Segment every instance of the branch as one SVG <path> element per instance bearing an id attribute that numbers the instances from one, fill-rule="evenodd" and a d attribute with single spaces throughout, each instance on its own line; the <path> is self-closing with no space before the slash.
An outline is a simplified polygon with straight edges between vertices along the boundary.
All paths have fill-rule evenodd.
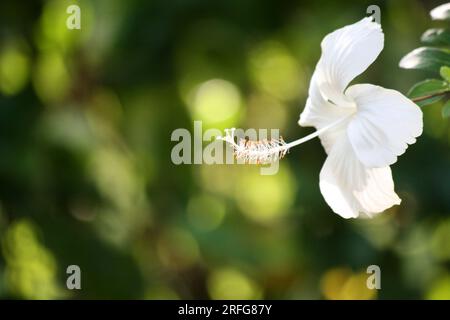
<path id="1" fill-rule="evenodd" d="M 418 102 L 429 99 L 434 97 L 443 95 L 447 94 L 450 90 L 448 89 L 446 89 L 446 90 L 438 92 L 437 92 L 433 94 L 428 95 L 414 98 L 410 99 L 414 102 Z"/>

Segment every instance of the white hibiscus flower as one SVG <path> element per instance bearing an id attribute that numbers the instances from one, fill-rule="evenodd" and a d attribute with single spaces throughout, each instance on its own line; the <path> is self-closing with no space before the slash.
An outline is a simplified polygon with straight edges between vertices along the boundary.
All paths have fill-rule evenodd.
<path id="1" fill-rule="evenodd" d="M 423 126 L 421 110 L 417 105 L 397 91 L 369 84 L 360 84 L 347 87 L 350 81 L 363 72 L 376 58 L 383 49 L 384 37 L 380 25 L 372 21 L 372 18 L 365 18 L 356 23 L 337 30 L 326 36 L 322 42 L 322 55 L 313 74 L 309 90 L 309 96 L 305 108 L 300 117 L 299 124 L 303 126 L 314 126 L 319 130 L 337 121 L 341 122 L 319 135 L 328 156 L 320 173 L 320 189 L 326 201 L 333 211 L 345 218 L 355 218 L 361 215 L 370 217 L 402 202 L 394 190 L 394 185 L 389 165 L 395 163 L 398 156 L 404 153 L 408 145 L 416 142 L 415 138 L 421 135 Z"/>
<path id="2" fill-rule="evenodd" d="M 322 53 L 311 80 L 308 99 L 299 121 L 300 126 L 313 126 L 318 130 L 308 136 L 290 143 L 279 140 L 235 144 L 233 130 L 227 132 L 226 137 L 222 138 L 233 146 L 238 157 L 259 162 L 273 161 L 285 155 L 288 149 L 318 136 L 328 156 L 320 173 L 320 189 L 327 203 L 334 212 L 345 218 L 370 217 L 402 202 L 395 192 L 390 165 L 396 162 L 398 156 L 404 153 L 409 144 L 415 143 L 417 137 L 421 135 L 423 124 L 421 110 L 416 104 L 397 91 L 370 84 L 359 84 L 348 86 L 353 79 L 367 69 L 382 51 L 384 43 L 384 36 L 380 25 L 372 21 L 372 18 L 367 17 L 356 23 L 339 29 L 327 35 L 321 43 Z"/>

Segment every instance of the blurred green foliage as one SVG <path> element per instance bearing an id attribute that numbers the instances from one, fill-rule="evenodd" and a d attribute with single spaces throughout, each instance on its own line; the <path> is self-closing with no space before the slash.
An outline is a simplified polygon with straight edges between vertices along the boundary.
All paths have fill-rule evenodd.
<path id="1" fill-rule="evenodd" d="M 298 127 L 297 121 L 306 99 L 309 80 L 320 54 L 320 42 L 327 33 L 361 19 L 370 3 L 380 5 L 386 47 L 374 64 L 356 80 L 405 91 L 428 75 L 425 71 L 402 70 L 397 66 L 400 58 L 417 46 L 422 32 L 437 25 L 429 19 L 428 11 L 442 3 L 433 1 L 289 1 L 217 1 L 195 0 L 149 1 L 89 0 L 3 1 L 0 5 L 0 297 L 32 299 L 74 298 L 138 298 L 142 299 L 181 298 L 369 299 L 410 298 L 450 299 L 450 123 L 441 117 L 442 102 L 424 107 L 424 134 L 392 168 L 397 191 L 403 202 L 372 220 L 345 220 L 332 213 L 319 192 L 318 177 L 325 155 L 318 139 L 292 151 L 281 163 L 278 175 L 261 177 L 257 166 L 175 165 L 170 160 L 171 132 L 178 127 L 192 129 L 194 120 L 202 120 L 205 127 L 280 128 L 284 138 L 303 136 L 313 129 Z M 381 267 L 382 290 L 372 292 L 365 287 L 367 266 L 374 264 Z M 72 264 L 81 266 L 82 290 L 66 290 L 66 267 Z M 66 29 L 66 7 L 71 4 L 81 5 L 81 30 Z"/>

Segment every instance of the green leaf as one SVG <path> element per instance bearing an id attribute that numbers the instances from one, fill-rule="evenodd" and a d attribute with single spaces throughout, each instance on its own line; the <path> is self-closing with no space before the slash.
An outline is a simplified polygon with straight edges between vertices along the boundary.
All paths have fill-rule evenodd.
<path id="1" fill-rule="evenodd" d="M 430 14 L 433 20 L 449 20 L 450 18 L 450 3 L 446 3 L 437 7 L 430 11 Z"/>
<path id="2" fill-rule="evenodd" d="M 413 86 L 408 93 L 408 97 L 412 99 L 422 97 L 424 97 L 442 92 L 449 90 L 449 85 L 444 81 L 436 79 L 429 79 L 418 83 Z M 444 94 L 419 101 L 415 101 L 416 105 L 423 106 L 428 105 L 436 102 L 443 98 Z"/>
<path id="3" fill-rule="evenodd" d="M 440 69 L 440 74 L 443 79 L 449 83 L 450 83 L 450 67 L 444 66 L 443 65 Z"/>
<path id="4" fill-rule="evenodd" d="M 399 64 L 400 67 L 406 69 L 420 69 L 434 72 L 438 73 L 441 66 L 450 66 L 450 51 L 446 49 L 429 47 L 421 47 L 412 51 L 402 58 Z"/>
<path id="5" fill-rule="evenodd" d="M 433 45 L 450 45 L 450 32 L 448 29 L 444 29 L 440 28 L 442 29 L 430 29 L 425 32 L 421 37 L 421 41 L 426 44 Z"/>
<path id="6" fill-rule="evenodd" d="M 448 100 L 445 104 L 442 109 L 442 114 L 443 118 L 450 118 L 450 100 Z"/>

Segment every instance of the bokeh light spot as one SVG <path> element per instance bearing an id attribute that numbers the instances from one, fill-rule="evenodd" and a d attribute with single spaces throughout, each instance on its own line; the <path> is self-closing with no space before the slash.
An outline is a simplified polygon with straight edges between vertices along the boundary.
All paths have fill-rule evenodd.
<path id="1" fill-rule="evenodd" d="M 239 299 L 245 300 L 252 299 L 260 299 L 262 295 L 261 290 L 256 283 L 244 274 L 237 270 L 232 268 L 224 268 L 212 272 L 208 279 L 208 290 L 209 294 L 212 299 L 222 300 Z"/>
<path id="2" fill-rule="evenodd" d="M 249 72 L 256 87 L 282 100 L 291 100 L 297 98 L 301 91 L 301 87 L 304 82 L 300 67 L 297 61 L 281 43 L 274 41 L 267 41 L 255 48 L 251 53 L 249 57 Z"/>
<path id="3" fill-rule="evenodd" d="M 367 280 L 369 276 L 366 272 L 354 273 L 349 268 L 339 267 L 328 270 L 322 277 L 320 285 L 322 293 L 326 299 L 333 300 L 364 300 L 375 299 L 377 295 L 377 290 L 372 290 L 367 287 Z"/>
<path id="4" fill-rule="evenodd" d="M 6 270 L 6 280 L 9 291 L 15 296 L 27 299 L 51 299 L 63 296 L 58 285 L 56 275 L 57 271 L 57 267 L 55 259 L 50 251 L 39 242 L 34 224 L 27 220 L 22 220 L 10 226 L 3 240 L 2 245 L 7 267 Z"/>
<path id="5" fill-rule="evenodd" d="M 56 51 L 48 51 L 41 54 L 37 61 L 33 79 L 33 83 L 37 94 L 44 103 L 55 103 L 60 101 L 67 93 L 70 86 L 70 78 L 62 56 Z"/>
<path id="6" fill-rule="evenodd" d="M 447 274 L 440 277 L 433 282 L 426 295 L 426 299 L 433 300 L 450 300 L 450 275 Z"/>
<path id="7" fill-rule="evenodd" d="M 232 83 L 228 81 L 220 79 L 212 79 L 201 84 L 196 88 L 192 98 L 191 106 L 193 118 L 196 120 L 200 120 L 204 121 L 206 125 L 219 124 L 231 120 L 236 116 L 242 104 L 242 100 L 241 95 L 237 87 Z"/>
<path id="8" fill-rule="evenodd" d="M 21 91 L 27 82 L 29 75 L 30 64 L 28 56 L 21 50 L 17 46 L 10 45 L 0 52 L 0 90 L 3 94 L 8 95 L 14 95 Z"/>
<path id="9" fill-rule="evenodd" d="M 288 166 L 279 162 L 280 167 L 278 173 L 273 175 L 261 175 L 259 170 L 245 170 L 238 176 L 237 187 L 235 190 L 235 194 L 239 207 L 246 216 L 259 223 L 268 224 L 275 222 L 286 214 L 293 202 L 296 188 L 296 185 Z"/>
<path id="10" fill-rule="evenodd" d="M 43 9 L 43 13 L 40 19 L 39 27 L 35 35 L 36 39 L 36 43 L 40 49 L 44 50 L 53 49 L 61 50 L 63 52 L 68 52 L 90 37 L 94 19 L 92 6 L 90 1 L 76 0 L 69 3 L 56 0 L 46 1 Z M 79 6 L 81 10 L 81 30 L 72 30 L 66 27 L 66 22 L 69 15 L 66 11 L 69 4 L 75 4 Z"/>

